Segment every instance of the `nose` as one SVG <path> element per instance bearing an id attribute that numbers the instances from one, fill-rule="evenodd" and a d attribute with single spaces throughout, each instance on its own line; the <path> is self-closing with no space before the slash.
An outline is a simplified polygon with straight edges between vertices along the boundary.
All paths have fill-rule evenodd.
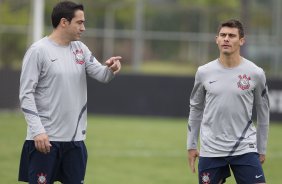
<path id="1" fill-rule="evenodd" d="M 224 38 L 224 41 L 229 41 L 229 36 L 227 34 Z"/>
<path id="2" fill-rule="evenodd" d="M 83 23 L 80 30 L 82 31 L 82 32 L 86 30 L 85 25 Z"/>

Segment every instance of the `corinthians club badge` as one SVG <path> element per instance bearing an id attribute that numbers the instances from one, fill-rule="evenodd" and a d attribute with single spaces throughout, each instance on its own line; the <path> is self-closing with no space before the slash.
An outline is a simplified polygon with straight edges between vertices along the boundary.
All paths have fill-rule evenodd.
<path id="1" fill-rule="evenodd" d="M 210 184 L 210 180 L 209 173 L 203 173 L 202 177 L 201 175 L 202 179 L 202 183 L 205 184 Z"/>
<path id="2" fill-rule="evenodd" d="M 46 178 L 47 174 L 46 174 L 41 173 L 37 175 L 38 177 L 37 183 L 40 184 L 47 184 L 47 179 Z"/>
<path id="3" fill-rule="evenodd" d="M 75 56 L 76 63 L 81 65 L 85 63 L 84 59 L 83 50 L 81 49 L 79 50 L 77 50 L 73 52 Z"/>
<path id="4" fill-rule="evenodd" d="M 250 85 L 249 80 L 250 82 L 251 78 L 246 76 L 246 74 L 242 75 L 244 76 L 240 75 L 238 76 L 239 78 L 239 82 L 237 84 L 239 89 L 240 87 L 242 90 L 249 89 Z"/>

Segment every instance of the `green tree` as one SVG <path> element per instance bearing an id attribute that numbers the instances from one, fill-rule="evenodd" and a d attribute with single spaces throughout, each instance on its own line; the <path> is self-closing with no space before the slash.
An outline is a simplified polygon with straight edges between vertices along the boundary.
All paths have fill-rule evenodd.
<path id="1" fill-rule="evenodd" d="M 10 1 L 6 0 L 0 1 L 0 18 L 1 16 L 0 23 L 1 27 L 8 29 L 8 31 L 1 31 L 0 34 L 1 43 L 0 44 L 0 64 L 5 68 L 11 68 L 14 66 L 19 66 L 20 61 L 23 56 L 26 45 L 27 39 L 25 33 L 18 30 L 17 31 L 17 27 L 12 27 L 15 25 L 20 26 L 24 26 L 28 25 L 29 21 L 29 1 L 25 0 L 14 0 Z"/>

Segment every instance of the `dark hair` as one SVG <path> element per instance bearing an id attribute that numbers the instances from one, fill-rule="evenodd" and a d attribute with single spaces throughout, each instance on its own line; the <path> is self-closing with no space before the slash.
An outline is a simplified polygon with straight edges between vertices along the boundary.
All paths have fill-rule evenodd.
<path id="1" fill-rule="evenodd" d="M 244 36 L 244 29 L 242 23 L 240 21 L 233 19 L 226 21 L 220 24 L 218 28 L 218 34 L 223 26 L 224 27 L 237 28 L 239 32 L 239 38 L 243 38 Z"/>
<path id="2" fill-rule="evenodd" d="M 62 18 L 66 18 L 70 23 L 71 21 L 74 16 L 75 11 L 78 10 L 84 10 L 84 8 L 82 4 L 77 4 L 73 2 L 69 1 L 61 1 L 63 2 L 59 2 L 53 9 L 51 17 L 53 27 L 55 28 L 59 25 L 60 21 Z"/>

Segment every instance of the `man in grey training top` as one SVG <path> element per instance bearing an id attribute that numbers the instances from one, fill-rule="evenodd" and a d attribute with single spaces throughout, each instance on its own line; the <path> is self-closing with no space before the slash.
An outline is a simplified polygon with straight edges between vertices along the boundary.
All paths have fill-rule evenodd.
<path id="1" fill-rule="evenodd" d="M 230 176 L 230 167 L 238 184 L 243 184 L 266 183 L 265 178 L 261 164 L 265 161 L 266 148 L 268 135 L 269 123 L 269 107 L 268 92 L 265 75 L 263 70 L 252 62 L 244 58 L 240 54 L 240 48 L 245 42 L 243 26 L 238 20 L 230 20 L 223 23 L 219 26 L 218 33 L 216 40 L 220 53 L 219 58 L 204 65 L 199 67 L 195 77 L 194 87 L 190 99 L 190 111 L 188 123 L 187 147 L 189 164 L 193 172 L 195 172 L 195 160 L 199 155 L 198 171 L 199 183 L 204 184 L 219 184 L 224 183 L 226 178 Z M 251 119 L 252 115 L 253 105 L 257 113 L 257 122 L 255 126 Z M 197 146 L 199 134 L 200 134 L 200 152 L 198 153 Z"/>
<path id="2" fill-rule="evenodd" d="M 92 54 L 88 47 L 78 40 L 85 29 L 84 23 L 85 21 L 83 5 L 74 3 L 69 1 L 61 1 L 53 9 L 51 18 L 54 29 L 51 34 L 34 43 L 28 50 L 24 56 L 20 81 L 20 104 L 28 125 L 26 139 L 22 151 L 19 174 L 19 181 L 23 181 L 33 184 L 50 184 L 59 181 L 66 184 L 73 184 L 84 183 L 84 179 L 87 159 L 87 152 L 84 142 L 86 136 L 87 116 L 87 90 L 86 75 L 101 82 L 108 82 L 121 70 L 120 56 L 112 57 L 105 62 L 105 65 L 100 64 Z"/>

